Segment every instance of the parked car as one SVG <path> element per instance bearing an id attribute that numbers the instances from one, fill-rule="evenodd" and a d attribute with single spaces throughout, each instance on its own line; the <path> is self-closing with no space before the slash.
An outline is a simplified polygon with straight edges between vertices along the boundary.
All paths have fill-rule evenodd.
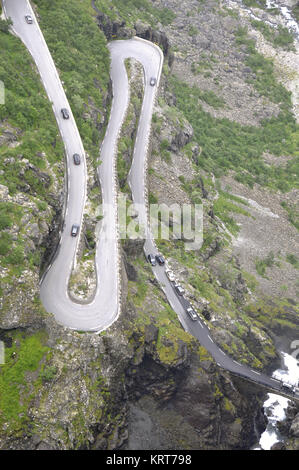
<path id="1" fill-rule="evenodd" d="M 173 272 L 169 269 L 166 269 L 165 272 L 166 272 L 166 276 L 167 276 L 170 282 L 174 282 L 175 281 L 175 277 Z"/>
<path id="2" fill-rule="evenodd" d="M 165 261 L 162 255 L 159 254 L 155 256 L 155 258 L 159 265 L 164 265 L 165 263 Z"/>
<path id="3" fill-rule="evenodd" d="M 150 81 L 150 85 L 153 86 L 155 86 L 156 82 L 156 78 L 155 77 L 151 77 Z"/>
<path id="4" fill-rule="evenodd" d="M 69 119 L 69 113 L 67 109 L 66 108 L 62 108 L 61 111 L 62 115 L 64 119 Z"/>
<path id="5" fill-rule="evenodd" d="M 195 321 L 199 318 L 198 317 L 195 310 L 190 306 L 186 308 L 186 311 L 192 320 Z"/>
<path id="6" fill-rule="evenodd" d="M 174 288 L 176 292 L 179 296 L 182 296 L 185 292 L 184 288 L 179 284 L 176 283 L 174 286 Z"/>
<path id="7" fill-rule="evenodd" d="M 80 155 L 76 153 L 73 155 L 74 164 L 76 165 L 80 165 L 81 161 Z"/>
<path id="8" fill-rule="evenodd" d="M 28 24 L 32 24 L 33 23 L 33 19 L 32 19 L 31 15 L 27 15 L 26 14 L 25 19 Z"/>
<path id="9" fill-rule="evenodd" d="M 154 255 L 153 254 L 149 254 L 147 258 L 151 265 L 154 266 L 156 265 L 156 260 Z"/>
<path id="10" fill-rule="evenodd" d="M 76 237 L 78 235 L 80 227 L 78 226 L 80 225 L 74 224 L 73 223 L 71 231 L 71 235 L 72 237 Z"/>

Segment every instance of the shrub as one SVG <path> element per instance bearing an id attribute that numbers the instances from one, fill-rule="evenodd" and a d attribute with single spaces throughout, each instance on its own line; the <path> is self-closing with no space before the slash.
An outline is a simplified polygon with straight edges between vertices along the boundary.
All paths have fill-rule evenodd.
<path id="1" fill-rule="evenodd" d="M 295 255 L 291 254 L 287 254 L 286 259 L 288 263 L 292 264 L 295 268 L 299 269 L 299 261 L 297 257 Z"/>
<path id="2" fill-rule="evenodd" d="M 282 27 L 280 24 L 277 30 L 262 21 L 252 20 L 251 24 L 262 33 L 265 38 L 275 46 L 279 46 L 289 50 L 294 48 L 293 44 L 294 42 L 294 36 L 289 32 L 287 28 Z"/>
<path id="3" fill-rule="evenodd" d="M 24 261 L 24 250 L 22 246 L 16 246 L 8 255 L 6 258 L 6 262 L 13 265 L 21 265 Z"/>
<path id="4" fill-rule="evenodd" d="M 255 264 L 256 266 L 256 270 L 260 276 L 265 277 L 266 269 L 267 267 L 271 267 L 274 266 L 275 262 L 274 260 L 274 256 L 273 252 L 271 252 L 263 259 L 257 259 Z"/>
<path id="5" fill-rule="evenodd" d="M 57 373 L 57 367 L 55 366 L 47 366 L 41 371 L 40 376 L 43 382 L 49 382 L 54 379 L 54 378 Z"/>
<path id="6" fill-rule="evenodd" d="M 0 241 L 0 255 L 6 255 L 9 251 L 11 247 L 12 238 L 10 234 L 6 232 L 4 232 L 1 234 Z"/>
<path id="7" fill-rule="evenodd" d="M 5 20 L 0 18 L 0 31 L 4 33 L 9 33 L 9 26 L 13 24 L 11 20 L 12 19 Z"/>

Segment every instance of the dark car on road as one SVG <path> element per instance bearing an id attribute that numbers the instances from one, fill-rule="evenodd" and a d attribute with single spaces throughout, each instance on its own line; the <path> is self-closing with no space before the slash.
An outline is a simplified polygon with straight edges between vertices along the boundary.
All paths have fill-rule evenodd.
<path id="1" fill-rule="evenodd" d="M 153 254 L 149 254 L 147 257 L 148 260 L 152 266 L 155 266 L 156 264 L 156 260 L 154 255 Z"/>
<path id="2" fill-rule="evenodd" d="M 62 108 L 61 111 L 63 118 L 64 119 L 69 119 L 69 113 L 67 109 L 66 108 Z"/>
<path id="3" fill-rule="evenodd" d="M 165 261 L 162 255 L 159 254 L 155 256 L 155 258 L 159 265 L 164 265 L 165 263 Z"/>
<path id="4" fill-rule="evenodd" d="M 75 165 L 80 165 L 81 161 L 80 155 L 76 153 L 73 155 L 73 160 Z"/>
<path id="5" fill-rule="evenodd" d="M 72 237 L 76 237 L 78 235 L 80 227 L 78 226 L 80 225 L 74 224 L 73 223 L 71 231 L 71 235 Z"/>
<path id="6" fill-rule="evenodd" d="M 156 82 L 156 78 L 155 77 L 151 77 L 150 81 L 150 85 L 153 86 L 155 86 Z"/>
<path id="7" fill-rule="evenodd" d="M 25 19 L 28 24 L 32 24 L 33 23 L 33 19 L 32 19 L 31 15 L 27 15 L 26 14 Z"/>
<path id="8" fill-rule="evenodd" d="M 281 385 L 281 389 L 286 392 L 293 393 L 294 395 L 296 388 L 292 385 L 288 383 L 284 382 Z"/>

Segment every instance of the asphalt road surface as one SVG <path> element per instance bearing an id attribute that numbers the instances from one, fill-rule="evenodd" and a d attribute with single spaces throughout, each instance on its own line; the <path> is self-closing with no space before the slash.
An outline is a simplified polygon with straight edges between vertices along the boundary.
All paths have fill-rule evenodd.
<path id="1" fill-rule="evenodd" d="M 68 296 L 68 284 L 71 272 L 76 259 L 79 237 L 70 237 L 71 228 L 74 223 L 81 227 L 86 194 L 87 175 L 84 149 L 69 105 L 56 69 L 33 12 L 27 0 L 3 0 L 4 14 L 12 19 L 14 33 L 19 36 L 31 54 L 36 64 L 49 99 L 52 103 L 53 109 L 65 147 L 67 171 L 67 196 L 63 231 L 55 258 L 43 278 L 40 289 L 41 299 L 47 311 L 53 313 L 58 323 L 74 329 L 86 331 L 100 331 L 110 326 L 118 317 L 120 309 L 119 251 L 118 242 L 116 172 L 116 157 L 117 141 L 129 100 L 128 81 L 124 63 L 125 58 L 136 58 L 144 67 L 144 97 L 137 131 L 132 164 L 128 179 L 134 203 L 139 207 L 139 223 L 144 226 L 146 237 L 144 248 L 145 255 L 158 253 L 148 225 L 146 184 L 147 152 L 155 96 L 159 83 L 163 62 L 163 56 L 161 50 L 153 44 L 138 38 L 124 41 L 115 41 L 109 44 L 111 56 L 111 77 L 113 85 L 113 100 L 109 123 L 101 149 L 101 164 L 98 168 L 98 174 L 101 185 L 104 215 L 96 247 L 95 261 L 97 277 L 97 286 L 95 296 L 90 303 L 76 303 Z M 219 366 L 233 373 L 270 388 L 278 393 L 282 393 L 279 381 L 239 363 L 225 354 L 213 340 L 209 328 L 201 318 L 193 322 L 186 312 L 187 300 L 182 296 L 178 296 L 165 273 L 165 266 L 152 266 L 153 271 L 171 306 L 175 310 L 184 329 L 194 336 L 211 354 Z M 75 166 L 72 159 L 74 153 L 81 154 L 81 165 Z M 64 120 L 61 114 L 61 108 L 69 109 L 70 119 Z M 284 395 L 299 400 L 299 394 L 297 389 L 294 396 L 283 390 Z M 24 17 L 29 13 L 33 18 L 33 24 L 27 24 Z M 150 85 L 150 77 L 154 77 L 158 80 L 155 86 Z"/>

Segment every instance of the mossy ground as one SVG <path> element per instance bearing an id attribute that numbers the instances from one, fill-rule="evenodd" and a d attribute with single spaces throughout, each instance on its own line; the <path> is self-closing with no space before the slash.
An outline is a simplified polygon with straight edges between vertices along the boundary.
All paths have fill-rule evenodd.
<path id="1" fill-rule="evenodd" d="M 176 16 L 170 8 L 157 8 L 148 0 L 112 0 L 108 2 L 107 0 L 96 0 L 95 4 L 98 9 L 105 14 L 112 20 L 116 20 L 120 18 L 125 21 L 128 26 L 133 26 L 135 21 L 140 20 L 155 26 L 158 21 L 165 25 L 170 24 Z"/>
<path id="2" fill-rule="evenodd" d="M 16 437 L 24 431 L 24 427 L 29 425 L 28 407 L 32 399 L 43 384 L 43 376 L 44 366 L 43 362 L 47 361 L 47 357 L 50 353 L 50 348 L 46 346 L 47 334 L 43 331 L 39 331 L 30 335 L 18 332 L 9 333 L 9 336 L 12 340 L 12 346 L 5 348 L 5 364 L 0 366 L 0 422 L 2 426 L 5 424 L 9 433 L 12 433 Z"/>
<path id="3" fill-rule="evenodd" d="M 158 334 L 155 348 L 160 361 L 167 365 L 175 364 L 178 358 L 179 348 L 180 341 L 186 343 L 189 347 L 194 348 L 194 341 L 193 337 L 183 330 L 175 313 L 164 299 L 161 298 L 160 289 L 148 281 L 152 276 L 149 267 L 143 259 L 138 259 L 133 263 L 138 270 L 138 283 L 129 280 L 129 287 L 128 302 L 133 302 L 137 315 L 135 322 L 135 329 L 143 333 L 147 325 L 154 325 L 158 330 Z M 128 333 L 131 337 L 132 332 Z"/>

